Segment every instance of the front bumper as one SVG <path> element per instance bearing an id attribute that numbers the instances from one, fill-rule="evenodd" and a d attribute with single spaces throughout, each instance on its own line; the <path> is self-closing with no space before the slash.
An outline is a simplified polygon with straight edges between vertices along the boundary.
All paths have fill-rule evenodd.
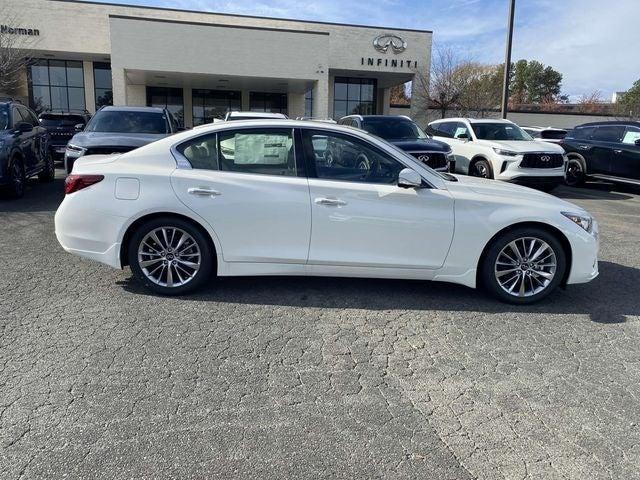
<path id="1" fill-rule="evenodd" d="M 599 227 L 595 219 L 593 222 L 592 233 L 589 233 L 576 226 L 577 231 L 572 235 L 569 235 L 568 238 L 571 245 L 572 255 L 571 269 L 567 279 L 567 284 L 577 284 L 589 282 L 597 277 L 599 273 L 598 264 L 599 240 Z"/>

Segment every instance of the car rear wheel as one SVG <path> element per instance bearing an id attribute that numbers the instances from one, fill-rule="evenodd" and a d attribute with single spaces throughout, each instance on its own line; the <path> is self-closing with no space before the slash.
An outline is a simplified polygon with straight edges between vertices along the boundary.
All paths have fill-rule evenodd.
<path id="1" fill-rule="evenodd" d="M 493 177 L 490 165 L 488 161 L 484 160 L 477 160 L 472 166 L 470 170 L 470 175 L 472 176 L 490 179 L 494 178 Z"/>
<path id="2" fill-rule="evenodd" d="M 52 182 L 55 178 L 55 166 L 54 159 L 51 153 L 48 151 L 45 161 L 45 165 L 42 172 L 37 176 L 41 182 Z"/>
<path id="3" fill-rule="evenodd" d="M 211 275 L 214 263 L 214 256 L 209 242 L 203 233 L 189 222 L 175 218 L 168 217 L 151 220 L 140 226 L 131 237 L 128 249 L 128 260 L 135 277 L 149 289 L 163 295 L 175 295 L 187 293 L 200 287 Z"/>
<path id="4" fill-rule="evenodd" d="M 486 254 L 480 272 L 480 281 L 487 291 L 495 297 L 504 302 L 514 304 L 530 304 L 539 301 L 555 290 L 561 282 L 566 268 L 566 255 L 561 244 L 555 236 L 543 229 L 534 227 L 514 229 L 501 235 L 493 241 Z"/>
<path id="5" fill-rule="evenodd" d="M 566 185 L 570 186 L 575 187 L 579 186 L 583 184 L 585 180 L 585 170 L 582 162 L 577 158 L 570 158 L 567 164 L 567 168 L 565 177 L 565 181 Z"/>
<path id="6" fill-rule="evenodd" d="M 17 199 L 23 197 L 25 192 L 26 177 L 25 176 L 24 165 L 22 161 L 18 156 L 11 161 L 8 173 L 9 175 L 9 181 L 6 187 L 6 192 L 9 197 Z"/>

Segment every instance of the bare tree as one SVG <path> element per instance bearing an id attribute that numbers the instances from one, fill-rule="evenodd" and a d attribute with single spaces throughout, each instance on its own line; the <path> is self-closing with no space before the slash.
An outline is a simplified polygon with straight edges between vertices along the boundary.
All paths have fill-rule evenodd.
<path id="1" fill-rule="evenodd" d="M 503 65 L 486 65 L 475 62 L 470 62 L 459 67 L 456 75 L 461 88 L 458 103 L 462 116 L 478 116 L 482 118 L 486 117 L 490 111 L 499 107 L 501 98 L 501 92 Z"/>
<path id="2" fill-rule="evenodd" d="M 4 29 L 0 31 L 0 94 L 9 95 L 13 94 L 18 90 L 22 83 L 22 76 L 25 72 L 31 60 L 30 49 L 34 48 L 36 41 L 34 37 L 15 34 L 8 29 Z M 8 25 L 16 25 L 20 24 L 18 17 L 10 14 L 2 20 Z"/>
<path id="3" fill-rule="evenodd" d="M 596 113 L 602 109 L 603 100 L 601 91 L 596 90 L 588 94 L 582 94 L 577 103 L 578 103 L 579 107 L 578 108 L 580 112 L 585 113 Z"/>

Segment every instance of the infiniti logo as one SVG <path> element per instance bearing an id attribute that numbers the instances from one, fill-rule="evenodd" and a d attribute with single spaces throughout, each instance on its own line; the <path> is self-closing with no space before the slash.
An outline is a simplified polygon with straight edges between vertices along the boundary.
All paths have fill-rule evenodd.
<path id="1" fill-rule="evenodd" d="M 542 157 L 541 155 L 541 161 L 545 162 L 549 162 L 551 159 L 551 157 L 547 155 L 543 155 Z"/>
<path id="2" fill-rule="evenodd" d="M 392 34 L 383 34 L 376 37 L 373 41 L 373 45 L 376 50 L 383 53 L 387 53 L 390 46 L 394 54 L 398 54 L 403 52 L 407 48 L 407 43 L 400 37 L 396 35 Z"/>
<path id="3" fill-rule="evenodd" d="M 418 160 L 424 163 L 426 163 L 430 160 L 430 156 L 428 155 L 420 155 L 419 157 L 418 155 Z"/>

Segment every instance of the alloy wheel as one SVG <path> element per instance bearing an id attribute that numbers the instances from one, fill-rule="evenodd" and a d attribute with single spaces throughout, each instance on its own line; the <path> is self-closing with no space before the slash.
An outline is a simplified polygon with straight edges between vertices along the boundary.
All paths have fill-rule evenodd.
<path id="1" fill-rule="evenodd" d="M 24 190 L 24 186 L 25 180 L 23 173 L 22 166 L 20 161 L 14 161 L 12 165 L 11 172 L 11 179 L 13 187 L 13 190 L 16 196 L 21 196 Z"/>
<path id="2" fill-rule="evenodd" d="M 138 263 L 145 277 L 157 285 L 170 288 L 179 287 L 188 283 L 196 276 L 201 266 L 201 253 L 199 245 L 189 233 L 179 228 L 168 226 L 163 226 L 152 230 L 144 236 L 138 247 Z"/>
<path id="3" fill-rule="evenodd" d="M 556 254 L 549 244 L 539 238 L 531 237 L 521 237 L 510 242 L 502 248 L 496 259 L 494 270 L 495 278 L 502 289 L 511 296 L 518 297 L 530 297 L 536 295 L 546 289 L 551 283 L 555 277 L 557 266 Z"/>
<path id="4" fill-rule="evenodd" d="M 488 168 L 486 164 L 482 162 L 479 162 L 474 165 L 474 168 L 476 176 L 483 178 L 489 178 L 489 172 Z"/>
<path id="5" fill-rule="evenodd" d="M 584 172 L 583 171 L 582 166 L 578 160 L 570 159 L 568 164 L 565 178 L 567 184 L 571 186 L 578 185 L 582 180 Z"/>

